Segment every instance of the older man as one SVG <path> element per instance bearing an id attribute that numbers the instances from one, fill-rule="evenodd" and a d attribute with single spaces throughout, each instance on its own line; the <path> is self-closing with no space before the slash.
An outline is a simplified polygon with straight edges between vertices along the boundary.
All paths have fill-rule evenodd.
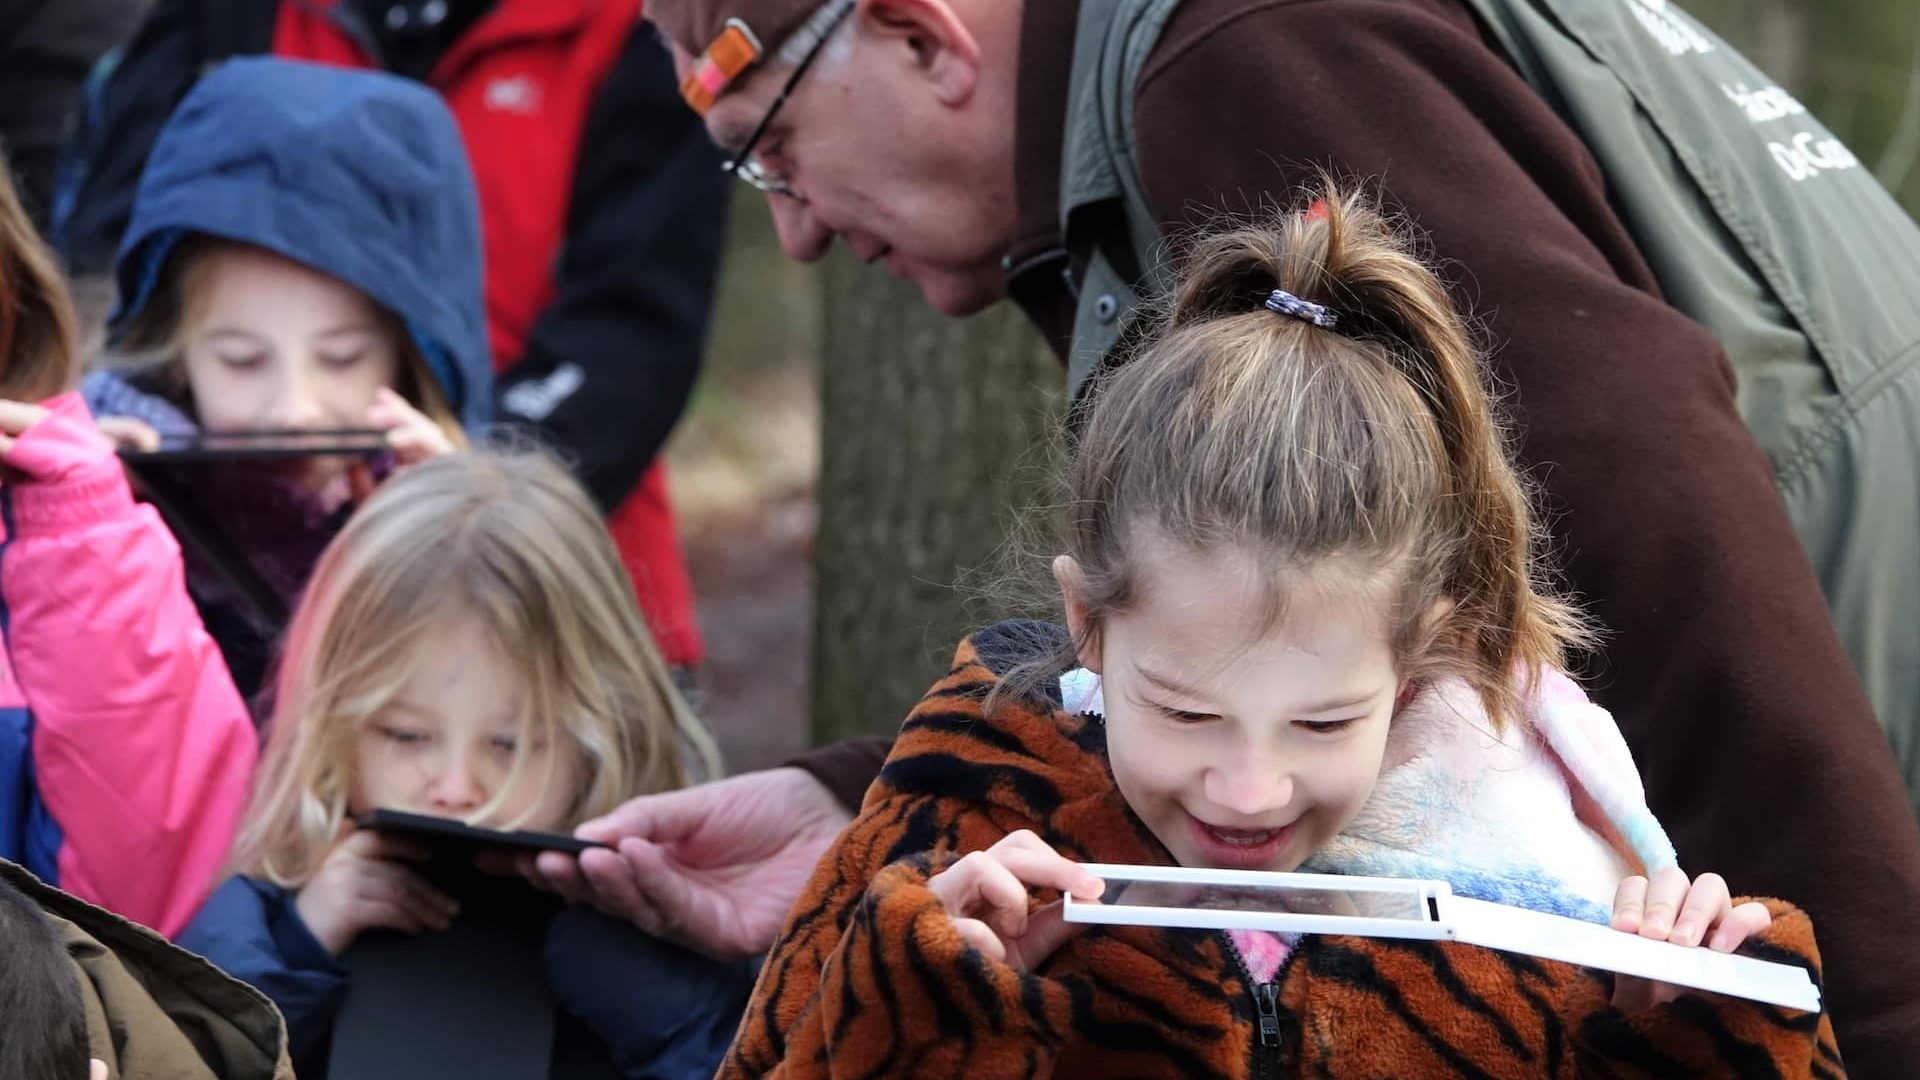
<path id="1" fill-rule="evenodd" d="M 1920 268 L 1920 232 L 1791 99 L 1678 12 L 1647 0 L 1086 0 L 652 0 L 648 14 L 674 44 L 684 93 L 743 178 L 766 190 L 785 250 L 812 261 L 841 237 L 856 255 L 915 281 L 935 308 L 961 316 L 1011 294 L 1067 358 L 1075 391 L 1125 329 L 1135 300 L 1161 283 L 1160 237 L 1218 214 L 1286 200 L 1319 169 L 1374 179 L 1419 227 L 1486 325 L 1576 590 L 1611 633 L 1593 692 L 1620 719 L 1687 865 L 1722 869 L 1740 890 L 1789 896 L 1813 914 L 1826 957 L 1830 1004 L 1855 1075 L 1920 1075 L 1920 951 L 1887 946 L 1920 933 L 1920 832 L 1833 618 L 1885 701 L 1910 709 L 1916 641 L 1897 630 L 1920 614 L 1910 552 L 1917 521 L 1911 479 L 1877 483 L 1915 452 L 1914 384 L 1920 324 L 1885 291 Z M 743 852 L 735 883 L 817 846 L 831 813 L 747 842 L 744 820 L 702 816 L 716 793 L 694 792 L 671 804 L 639 802 L 600 829 L 631 857 L 546 865 L 561 884 L 697 937 L 727 903 L 728 881 L 684 871 L 721 847 Z M 852 798 L 872 764 L 832 750 L 806 765 Z M 782 788 L 787 805 L 825 806 L 819 786 L 791 770 L 728 783 Z M 1781 489 L 1821 560 L 1837 608 L 1831 617 Z"/>

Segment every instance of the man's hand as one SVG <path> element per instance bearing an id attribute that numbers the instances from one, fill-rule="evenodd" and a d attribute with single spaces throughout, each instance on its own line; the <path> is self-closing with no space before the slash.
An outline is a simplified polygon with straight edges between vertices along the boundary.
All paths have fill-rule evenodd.
<path id="1" fill-rule="evenodd" d="M 591 850 L 577 857 L 552 851 L 521 860 L 520 869 L 536 884 L 631 922 L 643 931 L 721 959 L 765 954 L 823 854 L 852 817 L 830 792 L 804 770 L 788 767 L 746 774 L 677 791 L 633 799 L 606 816 L 582 825 L 576 835 L 612 845 L 612 850 Z"/>

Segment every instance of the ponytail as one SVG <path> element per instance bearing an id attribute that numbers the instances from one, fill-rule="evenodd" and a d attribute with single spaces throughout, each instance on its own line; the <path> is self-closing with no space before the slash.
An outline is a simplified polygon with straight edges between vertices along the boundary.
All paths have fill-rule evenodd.
<path id="1" fill-rule="evenodd" d="M 1305 572 L 1336 567 L 1393 589 L 1395 649 L 1413 677 L 1458 676 L 1473 684 L 1496 723 L 1519 718 L 1521 689 L 1544 667 L 1563 666 L 1568 648 L 1586 640 L 1584 620 L 1545 582 L 1528 487 L 1513 465 L 1476 350 L 1446 288 L 1367 196 L 1329 184 L 1304 208 L 1263 227 L 1214 233 L 1194 241 L 1157 333 L 1103 380 L 1076 449 L 1069 548 L 1087 582 L 1089 634 L 1133 592 L 1133 555 L 1143 531 L 1201 551 L 1225 541 L 1252 548 L 1270 565 Z"/>

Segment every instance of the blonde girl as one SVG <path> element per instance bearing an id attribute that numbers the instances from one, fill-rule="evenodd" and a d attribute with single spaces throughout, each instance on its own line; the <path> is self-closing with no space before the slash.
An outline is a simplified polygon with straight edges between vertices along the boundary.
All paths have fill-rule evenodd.
<path id="1" fill-rule="evenodd" d="M 1779 902 L 1735 904 L 1718 876 L 1681 874 L 1613 722 L 1562 673 L 1584 623 L 1541 572 L 1534 519 L 1463 322 L 1441 285 L 1362 197 L 1330 193 L 1306 213 L 1199 241 L 1159 330 L 1101 383 L 1074 446 L 1064 550 L 1053 562 L 1066 627 L 1006 623 L 973 637 L 909 719 L 861 813 L 825 858 L 771 955 L 721 1077 L 1492 1076 L 1839 1075 L 1828 1021 L 1450 943 L 1072 926 L 1059 917 L 1060 892 L 1092 900 L 1108 890 L 1080 864 L 1102 862 L 1447 879 L 1457 893 L 1612 924 L 1626 932 L 1725 951 L 1757 938 L 1773 957 L 1817 966 L 1806 916 Z"/>
<path id="2" fill-rule="evenodd" d="M 412 866 L 425 853 L 402 841 L 354 828 L 355 817 L 379 807 L 441 816 L 498 828 L 566 832 L 634 795 L 680 788 L 692 769 L 712 776 L 718 769 L 713 742 L 679 696 L 648 634 L 605 527 L 585 492 L 555 461 L 536 453 L 474 452 L 439 458 L 398 474 L 357 512 L 321 558 L 288 635 L 258 790 L 234 852 L 235 877 L 222 887 L 181 941 L 274 997 L 290 1021 L 297 1064 L 311 1068 L 347 976 L 337 959 L 367 930 L 427 933 L 448 926 L 458 905 Z"/>

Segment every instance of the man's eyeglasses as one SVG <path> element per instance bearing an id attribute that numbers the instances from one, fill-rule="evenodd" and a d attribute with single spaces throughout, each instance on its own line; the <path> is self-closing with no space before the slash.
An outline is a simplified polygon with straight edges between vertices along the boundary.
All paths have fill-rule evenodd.
<path id="1" fill-rule="evenodd" d="M 723 167 L 728 172 L 762 191 L 802 201 L 803 197 L 793 188 L 787 178 L 768 168 L 754 154 L 754 148 L 760 142 L 804 75 L 821 53 L 836 30 L 857 5 L 851 0 L 836 0 L 833 8 L 822 13 L 828 16 L 811 46 L 807 50 L 758 124 L 738 151 Z"/>

